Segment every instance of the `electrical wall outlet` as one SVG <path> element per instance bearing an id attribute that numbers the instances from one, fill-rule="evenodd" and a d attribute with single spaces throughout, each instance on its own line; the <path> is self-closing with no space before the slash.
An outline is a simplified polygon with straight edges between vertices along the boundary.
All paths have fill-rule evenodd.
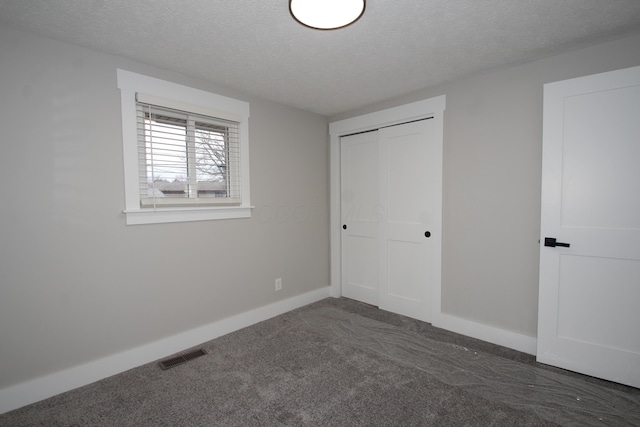
<path id="1" fill-rule="evenodd" d="M 282 280 L 281 278 L 277 278 L 275 281 L 275 290 L 278 291 L 282 289 Z"/>

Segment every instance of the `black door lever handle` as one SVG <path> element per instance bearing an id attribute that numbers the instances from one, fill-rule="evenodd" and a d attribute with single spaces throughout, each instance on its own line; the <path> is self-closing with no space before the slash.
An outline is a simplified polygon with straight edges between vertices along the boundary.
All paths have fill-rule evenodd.
<path id="1" fill-rule="evenodd" d="M 564 247 L 570 247 L 570 244 L 568 243 L 557 242 L 555 237 L 553 238 L 545 237 L 544 246 L 553 247 L 559 247 L 557 246 Z"/>

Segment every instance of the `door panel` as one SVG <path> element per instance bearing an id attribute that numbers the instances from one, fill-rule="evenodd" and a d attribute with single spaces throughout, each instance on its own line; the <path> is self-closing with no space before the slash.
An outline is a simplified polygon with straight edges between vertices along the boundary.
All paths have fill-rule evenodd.
<path id="1" fill-rule="evenodd" d="M 426 237 L 424 233 L 428 231 L 432 234 L 440 234 L 439 227 L 435 222 L 435 209 L 441 209 L 432 189 L 436 184 L 434 175 L 438 159 L 434 152 L 435 140 L 433 132 L 433 121 L 426 120 L 380 129 L 380 203 L 383 214 L 380 231 L 380 308 L 426 321 L 431 321 L 431 288 L 433 281 L 429 274 L 434 260 L 433 251 L 437 250 L 435 240 Z"/>
<path id="2" fill-rule="evenodd" d="M 586 343 L 631 352 L 640 353 L 640 333 L 636 332 L 629 336 L 624 328 L 612 328 L 611 325 L 638 325 L 637 305 L 640 300 L 640 287 L 635 280 L 640 277 L 640 261 L 608 258 L 565 255 L 560 257 L 559 287 L 558 334 L 559 338 L 575 340 Z M 593 301 L 598 303 L 598 310 L 593 310 Z M 583 291 L 589 289 L 589 294 Z"/>
<path id="3" fill-rule="evenodd" d="M 387 267 L 388 271 L 387 290 L 387 297 L 398 298 L 404 299 L 411 303 L 419 303 L 422 298 L 422 288 L 426 282 L 422 269 L 413 268 L 410 266 L 420 265 L 422 256 L 418 243 L 395 240 L 388 240 L 386 245 L 387 249 Z"/>
<path id="4" fill-rule="evenodd" d="M 640 388 L 640 334 L 636 331 L 640 321 L 640 312 L 637 308 L 640 297 L 640 125 L 640 67 L 545 85 L 541 241 L 546 237 L 555 237 L 559 241 L 569 243 L 570 247 L 541 247 L 540 260 L 539 319 L 538 334 L 538 361 Z"/>
<path id="5" fill-rule="evenodd" d="M 569 227 L 640 229 L 640 218 L 637 214 L 637 208 L 640 204 L 640 169 L 637 162 L 640 157 L 640 113 L 638 105 L 640 98 L 640 87 L 636 86 L 571 96 L 564 99 L 564 122 L 565 136 L 563 140 L 562 197 L 562 226 Z M 598 118 L 590 121 L 589 125 L 585 127 L 585 118 Z"/>
<path id="6" fill-rule="evenodd" d="M 379 208 L 378 173 L 377 165 L 378 159 L 378 143 L 377 132 L 370 132 L 341 138 L 341 208 L 342 224 L 347 227 L 342 233 L 342 292 L 343 296 L 374 305 L 378 305 L 378 285 L 379 281 L 378 264 Z"/>

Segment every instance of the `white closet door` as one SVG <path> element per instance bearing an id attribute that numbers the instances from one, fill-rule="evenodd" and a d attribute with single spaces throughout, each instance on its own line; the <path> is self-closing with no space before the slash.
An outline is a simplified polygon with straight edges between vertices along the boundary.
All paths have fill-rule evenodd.
<path id="1" fill-rule="evenodd" d="M 435 142 L 433 120 L 424 120 L 385 128 L 379 130 L 379 181 L 381 213 L 379 247 L 380 269 L 379 308 L 425 321 L 431 321 L 431 289 L 440 267 L 440 214 L 441 210 L 439 194 L 440 157 Z"/>
<path id="2" fill-rule="evenodd" d="M 342 263 L 342 296 L 377 306 L 379 277 L 378 264 L 378 244 L 380 213 L 379 209 L 378 136 L 376 131 L 341 137 L 341 183 L 342 249 L 341 253 Z"/>
<path id="3" fill-rule="evenodd" d="M 640 311 L 637 306 L 640 301 L 640 66 L 629 69 L 564 81 L 545 85 L 543 149 L 542 200 L 538 340 L 537 359 L 541 362 L 630 385 L 640 388 Z"/>
<path id="4" fill-rule="evenodd" d="M 341 141 L 342 277 L 342 294 L 347 297 L 378 306 L 383 309 L 425 321 L 431 321 L 431 290 L 440 279 L 441 245 L 441 145 L 436 144 L 433 119 L 388 127 L 375 131 L 344 137 Z"/>

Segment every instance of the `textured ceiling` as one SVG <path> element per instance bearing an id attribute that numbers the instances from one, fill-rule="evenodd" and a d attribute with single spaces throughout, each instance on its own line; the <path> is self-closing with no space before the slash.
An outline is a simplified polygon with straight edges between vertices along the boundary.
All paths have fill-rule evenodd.
<path id="1" fill-rule="evenodd" d="M 290 17 L 286 0 L 0 0 L 0 24 L 63 41 L 130 58 L 328 116 L 499 67 L 520 63 L 578 48 L 640 33 L 640 0 L 369 0 L 363 19 L 342 30 L 323 32 L 303 27 Z"/>

